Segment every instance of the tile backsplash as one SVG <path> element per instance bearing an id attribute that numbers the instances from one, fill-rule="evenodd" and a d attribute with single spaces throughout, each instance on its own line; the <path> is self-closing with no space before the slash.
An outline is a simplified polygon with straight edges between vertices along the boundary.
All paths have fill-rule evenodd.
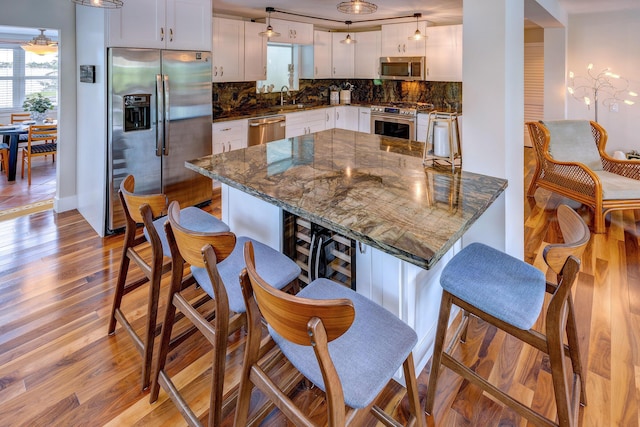
<path id="1" fill-rule="evenodd" d="M 351 103 L 356 104 L 371 104 L 401 101 L 411 102 L 432 103 L 437 110 L 462 112 L 462 82 L 396 81 L 391 80 L 341 79 L 332 79 L 310 80 L 300 79 L 299 84 L 299 90 L 290 92 L 289 103 L 294 97 L 297 103 L 310 104 L 329 104 L 329 88 L 333 85 L 340 87 L 348 82 L 352 84 Z M 231 82 L 229 83 L 213 83 L 213 112 L 214 118 L 225 118 L 249 113 L 253 110 L 277 105 L 280 99 L 280 93 L 256 93 L 256 82 Z"/>

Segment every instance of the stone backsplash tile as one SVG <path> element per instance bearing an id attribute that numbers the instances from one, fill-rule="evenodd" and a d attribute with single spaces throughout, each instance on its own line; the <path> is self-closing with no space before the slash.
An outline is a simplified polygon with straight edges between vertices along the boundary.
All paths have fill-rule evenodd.
<path id="1" fill-rule="evenodd" d="M 417 82 L 384 80 L 350 79 L 320 79 L 310 80 L 300 79 L 299 84 L 299 90 L 291 92 L 288 102 L 295 98 L 296 102 L 306 104 L 329 104 L 329 91 L 331 86 L 343 87 L 347 82 L 352 84 L 352 92 L 351 101 L 355 104 L 370 104 L 405 101 L 409 102 L 432 103 L 436 109 L 441 110 L 462 112 L 462 82 L 435 82 L 421 81 Z M 280 93 L 256 93 L 256 82 L 232 82 L 230 83 L 213 83 L 213 112 L 214 118 L 226 118 L 248 114 L 253 110 L 278 105 L 280 98 Z"/>

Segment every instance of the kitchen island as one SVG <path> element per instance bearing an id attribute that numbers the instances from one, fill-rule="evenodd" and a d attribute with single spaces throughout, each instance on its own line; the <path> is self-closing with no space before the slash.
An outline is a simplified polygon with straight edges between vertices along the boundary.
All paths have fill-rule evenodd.
<path id="1" fill-rule="evenodd" d="M 450 168 L 425 168 L 422 163 L 422 143 L 338 129 L 333 129 L 189 161 L 186 166 L 222 183 L 222 218 L 235 233 L 252 237 L 282 251 L 283 245 L 285 211 L 357 241 L 356 260 L 356 290 L 390 310 L 414 328 L 420 337 L 414 355 L 418 370 L 423 368 L 431 354 L 441 292 L 439 278 L 441 269 L 461 247 L 461 237 L 505 190 L 507 182 L 503 179 L 459 171 L 452 173 Z"/>

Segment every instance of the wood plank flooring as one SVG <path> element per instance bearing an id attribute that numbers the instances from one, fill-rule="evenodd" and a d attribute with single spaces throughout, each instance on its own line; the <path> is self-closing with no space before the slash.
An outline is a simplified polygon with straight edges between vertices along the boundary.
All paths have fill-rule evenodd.
<path id="1" fill-rule="evenodd" d="M 74 426 L 185 425 L 184 420 L 163 391 L 155 404 L 148 403 L 148 392 L 140 391 L 140 358 L 128 337 L 119 329 L 111 338 L 105 334 L 120 256 L 122 235 L 99 238 L 76 211 L 56 214 L 51 211 L 0 222 L 0 426 Z M 582 426 L 640 426 L 638 403 L 640 384 L 640 211 L 624 211 L 611 214 L 607 234 L 593 235 L 585 253 L 575 297 L 584 364 L 587 369 L 588 404 L 581 413 Z M 467 344 L 456 346 L 456 355 L 528 404 L 549 415 L 555 411 L 548 362 L 539 353 L 479 321 L 471 321 Z M 430 426 L 528 426 L 525 421 L 445 369 L 439 384 L 434 416 L 427 419 Z M 193 336 L 169 360 L 170 371 L 201 419 L 206 421 L 211 354 L 210 349 L 199 336 Z M 591 222 L 588 209 L 539 189 L 534 200 L 525 200 L 525 259 L 541 268 L 541 249 L 546 242 L 558 241 L 559 233 L 553 212 L 559 203 L 567 202 Z M 319 422 L 324 422 L 324 401 L 318 389 L 297 388 L 295 400 Z M 136 318 L 134 325 L 142 329 L 146 297 L 142 289 L 128 296 L 124 308 Z M 401 387 L 390 383 L 383 396 L 400 420 L 407 409 Z M 243 348 L 241 334 L 232 338 L 228 358 L 230 378 L 237 374 Z M 291 425 L 276 411 L 262 424 L 267 426 Z M 419 376 L 421 395 L 424 399 L 429 371 L 429 366 Z M 533 159 L 527 148 L 525 167 L 528 185 Z M 223 420 L 225 426 L 233 425 L 232 412 Z M 219 201 L 208 209 L 219 215 Z M 228 378 L 227 390 L 234 381 Z"/>

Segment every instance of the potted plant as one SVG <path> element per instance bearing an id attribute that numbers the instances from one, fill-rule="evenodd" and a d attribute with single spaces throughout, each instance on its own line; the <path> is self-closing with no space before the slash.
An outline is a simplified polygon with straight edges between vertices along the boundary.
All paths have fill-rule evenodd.
<path id="1" fill-rule="evenodd" d="M 50 99 L 46 97 L 41 93 L 37 93 L 30 96 L 24 101 L 23 106 L 24 111 L 30 112 L 32 119 L 38 122 L 42 122 L 44 119 L 47 111 L 53 108 L 53 104 Z"/>

